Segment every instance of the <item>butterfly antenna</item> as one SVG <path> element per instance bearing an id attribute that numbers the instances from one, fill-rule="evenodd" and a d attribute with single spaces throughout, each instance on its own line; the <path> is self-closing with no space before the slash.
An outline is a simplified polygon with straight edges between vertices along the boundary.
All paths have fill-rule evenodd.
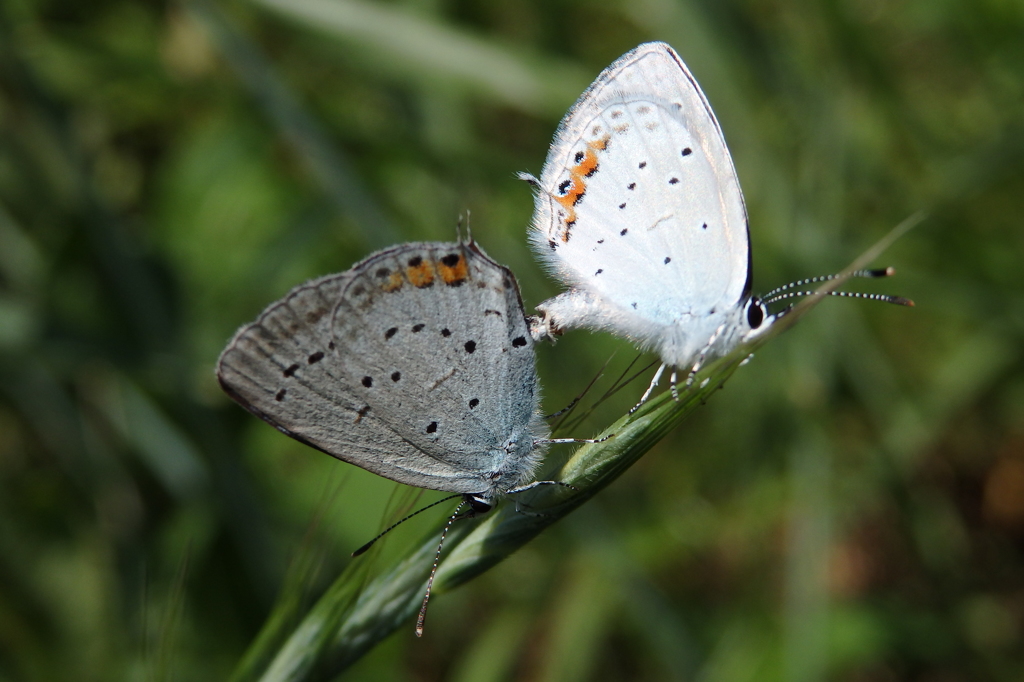
<path id="1" fill-rule="evenodd" d="M 659 363 L 659 360 L 653 360 L 627 378 L 625 378 L 626 373 L 640 360 L 643 354 L 638 354 L 622 373 L 617 381 L 608 390 L 602 400 L 611 396 L 623 389 L 634 381 L 639 377 L 647 373 L 654 365 Z"/>
<path id="2" fill-rule="evenodd" d="M 613 353 L 579 394 L 577 394 L 567 406 L 556 412 L 544 417 L 546 419 L 551 419 L 565 415 L 569 412 L 588 394 L 595 384 L 602 376 L 608 365 L 614 357 Z"/>
<path id="3" fill-rule="evenodd" d="M 431 571 L 428 579 L 425 593 L 420 611 L 417 620 L 415 631 L 416 637 L 422 637 L 427 608 L 444 541 L 449 530 L 454 521 L 460 518 L 460 513 L 466 502 L 462 502 L 455 511 L 449 518 L 443 530 L 439 541 Z"/>
<path id="4" fill-rule="evenodd" d="M 627 375 L 643 356 L 643 353 L 636 355 L 602 396 L 595 401 L 582 415 L 578 415 L 575 419 L 565 425 L 566 430 L 575 429 L 601 404 L 620 391 L 639 377 L 649 371 L 658 361 L 653 361 L 627 378 Z"/>
<path id="5" fill-rule="evenodd" d="M 369 550 L 373 544 L 393 529 L 417 515 L 433 507 L 442 503 L 461 496 L 461 494 L 456 494 L 441 499 L 417 510 L 391 525 L 368 542 L 350 554 L 353 557 L 359 556 Z"/>
<path id="6" fill-rule="evenodd" d="M 642 355 L 638 353 L 633 359 L 613 382 L 611 386 L 585 410 L 582 414 L 574 416 L 570 422 L 568 418 L 561 420 L 555 429 L 563 427 L 570 430 L 578 426 L 590 416 L 596 408 L 626 385 L 632 379 L 623 379 L 626 375 L 640 359 Z M 605 364 L 609 364 L 614 355 Z"/>
<path id="7" fill-rule="evenodd" d="M 830 281 L 840 277 L 840 274 L 833 274 L 808 278 L 795 281 L 772 290 L 765 294 L 761 297 L 762 301 L 767 302 L 780 299 L 772 299 L 775 295 L 796 287 L 802 287 L 813 284 Z M 861 269 L 848 274 L 847 277 L 868 278 L 879 278 L 891 276 L 895 274 L 895 269 L 891 267 L 879 269 Z"/>
<path id="8" fill-rule="evenodd" d="M 865 299 L 872 300 L 909 307 L 914 307 L 915 303 L 910 299 L 903 297 L 880 294 L 873 294 L 858 292 L 832 291 L 825 294 L 831 296 Z M 782 294 L 778 294 L 769 298 L 763 299 L 763 303 L 767 304 L 796 297 L 813 295 L 817 293 L 813 291 L 795 291 Z"/>

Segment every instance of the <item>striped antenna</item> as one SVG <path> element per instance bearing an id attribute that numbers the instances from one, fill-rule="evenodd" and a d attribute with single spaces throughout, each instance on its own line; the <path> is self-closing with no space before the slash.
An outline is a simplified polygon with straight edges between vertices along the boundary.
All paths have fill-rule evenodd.
<path id="1" fill-rule="evenodd" d="M 838 274 L 829 274 L 831 275 L 818 276 L 795 281 L 772 290 L 761 297 L 762 301 L 766 303 L 778 300 L 782 300 L 782 298 L 772 298 L 780 293 L 796 287 L 802 287 L 817 283 L 831 281 L 841 276 Z M 846 277 L 869 278 L 879 278 L 891 276 L 895 274 L 895 269 L 891 267 L 881 269 L 863 269 L 852 272 Z"/>
<path id="2" fill-rule="evenodd" d="M 434 560 L 426 586 L 425 594 L 422 603 L 417 619 L 415 630 L 416 637 L 422 637 L 424 630 L 425 618 L 434 580 L 438 567 L 441 553 L 444 542 L 449 530 L 454 522 L 460 518 L 460 513 L 465 503 L 464 501 L 449 518 L 442 532 L 435 555 Z"/>
<path id="3" fill-rule="evenodd" d="M 834 280 L 841 277 L 873 278 L 889 277 L 895 274 L 895 269 L 890 267 L 879 269 L 865 269 L 857 270 L 846 275 L 835 274 L 813 277 L 795 281 L 772 290 L 763 296 L 761 300 L 765 305 L 797 297 L 813 295 L 815 291 L 791 291 L 795 288 Z M 825 295 L 872 300 L 910 307 L 914 307 L 914 302 L 904 297 L 856 292 L 830 291 Z"/>
<path id="4" fill-rule="evenodd" d="M 886 295 L 884 294 L 873 294 L 858 292 L 830 291 L 825 294 L 830 296 L 845 297 L 879 301 L 903 306 L 912 307 L 915 305 L 913 301 L 904 297 Z M 813 295 L 817 292 L 811 291 L 795 291 L 782 294 L 778 294 L 769 298 L 763 299 L 763 303 L 767 304 L 796 297 Z"/>

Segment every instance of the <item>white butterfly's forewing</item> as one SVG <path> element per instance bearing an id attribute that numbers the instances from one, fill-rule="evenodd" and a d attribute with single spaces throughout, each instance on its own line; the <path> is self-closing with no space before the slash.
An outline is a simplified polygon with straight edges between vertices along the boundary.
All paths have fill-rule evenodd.
<path id="1" fill-rule="evenodd" d="M 533 448 L 533 438 L 544 434 L 537 413 L 537 384 L 532 346 L 513 275 L 470 245 L 450 244 L 410 244 L 375 254 L 344 274 L 328 277 L 297 288 L 237 334 L 221 357 L 217 373 L 223 386 L 240 404 L 286 433 L 334 456 L 401 483 L 460 493 L 479 493 L 510 487 L 530 476 L 542 452 Z M 510 452 L 502 447 L 509 438 L 519 438 L 525 445 Z"/>
<path id="2" fill-rule="evenodd" d="M 663 346 L 662 336 L 692 331 L 705 336 L 731 314 L 747 293 L 750 265 L 746 212 L 738 180 L 720 128 L 702 92 L 674 50 L 663 43 L 649 43 L 632 50 L 606 69 L 569 112 L 558 130 L 541 175 L 532 242 L 563 282 L 590 295 L 576 298 L 576 307 L 563 309 L 562 326 L 601 326 L 656 346 Z"/>

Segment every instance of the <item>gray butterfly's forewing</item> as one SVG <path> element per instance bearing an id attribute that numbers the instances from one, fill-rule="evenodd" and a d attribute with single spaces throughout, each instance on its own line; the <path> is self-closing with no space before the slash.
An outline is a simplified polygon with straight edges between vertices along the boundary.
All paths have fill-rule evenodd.
<path id="1" fill-rule="evenodd" d="M 510 487 L 531 475 L 541 454 L 532 441 L 544 434 L 537 415 L 537 387 L 533 351 L 515 281 L 510 272 L 489 259 L 473 245 L 428 243 L 399 246 L 370 256 L 349 271 L 303 285 L 267 309 L 256 322 L 240 330 L 221 357 L 217 373 L 226 391 L 245 407 L 289 435 L 338 458 L 402 483 L 460 493 L 477 493 Z"/>

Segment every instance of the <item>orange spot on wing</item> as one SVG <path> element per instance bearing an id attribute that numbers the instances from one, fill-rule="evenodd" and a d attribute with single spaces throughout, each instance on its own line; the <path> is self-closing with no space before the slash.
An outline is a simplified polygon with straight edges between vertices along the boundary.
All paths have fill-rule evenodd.
<path id="1" fill-rule="evenodd" d="M 561 238 L 563 242 L 568 242 L 571 228 L 575 223 L 577 218 L 574 206 L 578 204 L 586 192 L 587 186 L 585 179 L 595 174 L 598 170 L 600 165 L 597 153 L 606 150 L 609 144 L 610 134 L 606 134 L 600 138 L 587 142 L 587 147 L 582 153 L 582 158 L 569 169 L 569 184 L 565 192 L 554 197 L 557 202 L 565 209 L 562 217 L 562 221 L 564 229 Z"/>
<path id="2" fill-rule="evenodd" d="M 573 168 L 573 175 L 577 174 L 583 177 L 588 177 L 597 171 L 599 165 L 597 157 L 592 147 L 588 147 L 584 154 L 584 158 Z"/>
<path id="3" fill-rule="evenodd" d="M 565 193 L 555 197 L 556 201 L 567 209 L 571 209 L 582 197 L 586 190 L 586 182 L 575 171 L 575 167 L 571 171 L 570 184 Z"/>
<path id="4" fill-rule="evenodd" d="M 442 259 L 437 262 L 438 271 L 446 285 L 456 285 L 460 284 L 468 278 L 468 271 L 465 258 L 460 255 L 456 256 L 448 256 Z"/>
<path id="5" fill-rule="evenodd" d="M 392 292 L 401 288 L 404 282 L 400 272 L 392 272 L 388 278 L 381 283 L 381 289 L 386 292 Z"/>
<path id="6" fill-rule="evenodd" d="M 434 272 L 429 262 L 425 260 L 421 260 L 418 265 L 406 267 L 406 276 L 411 283 L 415 286 L 421 288 L 430 286 L 433 282 L 434 278 Z"/>
<path id="7" fill-rule="evenodd" d="M 566 243 L 569 241 L 571 227 L 575 224 L 577 218 L 575 210 L 572 208 L 568 208 L 563 215 L 563 223 L 564 229 L 561 236 L 561 240 Z"/>
<path id="8" fill-rule="evenodd" d="M 610 139 L 610 135 L 606 134 L 600 139 L 588 142 L 588 146 L 592 149 L 596 151 L 604 151 L 608 146 Z"/>

